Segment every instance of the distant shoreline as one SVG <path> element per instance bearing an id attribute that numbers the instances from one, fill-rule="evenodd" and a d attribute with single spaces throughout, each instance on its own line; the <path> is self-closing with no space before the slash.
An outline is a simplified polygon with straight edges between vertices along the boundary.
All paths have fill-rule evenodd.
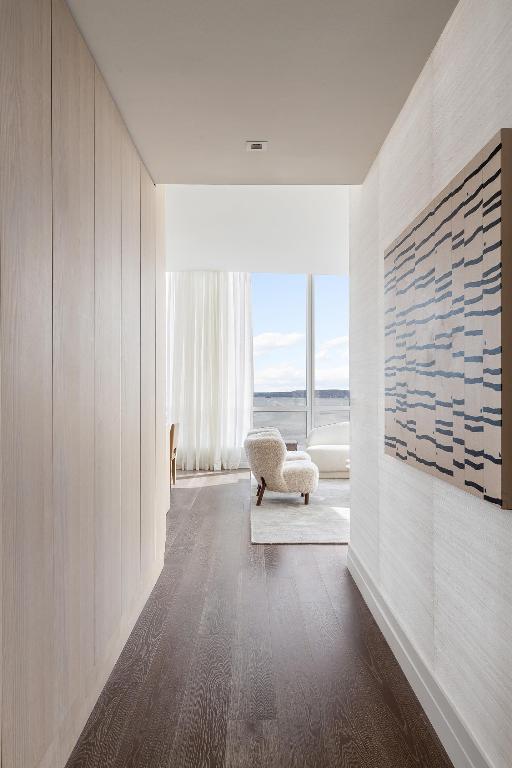
<path id="1" fill-rule="evenodd" d="M 269 398 L 306 398 L 306 390 L 293 390 L 295 391 L 258 392 L 254 392 L 254 397 Z M 333 398 L 350 400 L 350 394 L 349 390 L 343 389 L 319 389 L 315 391 L 315 398 L 329 399 L 333 399 Z"/>

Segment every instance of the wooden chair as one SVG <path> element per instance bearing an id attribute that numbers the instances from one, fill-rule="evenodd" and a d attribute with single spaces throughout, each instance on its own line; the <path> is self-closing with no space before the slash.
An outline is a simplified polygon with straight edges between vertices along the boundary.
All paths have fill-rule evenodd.
<path id="1" fill-rule="evenodd" d="M 176 459 L 177 445 L 179 430 L 179 424 L 177 423 L 171 425 L 170 430 L 170 484 L 176 485 Z"/>

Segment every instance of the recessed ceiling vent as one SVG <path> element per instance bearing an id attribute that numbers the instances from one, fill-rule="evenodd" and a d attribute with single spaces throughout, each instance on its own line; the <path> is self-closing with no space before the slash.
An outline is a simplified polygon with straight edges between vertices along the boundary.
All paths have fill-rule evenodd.
<path id="1" fill-rule="evenodd" d="M 264 140 L 262 141 L 246 141 L 246 151 L 251 152 L 267 152 L 268 141 Z"/>

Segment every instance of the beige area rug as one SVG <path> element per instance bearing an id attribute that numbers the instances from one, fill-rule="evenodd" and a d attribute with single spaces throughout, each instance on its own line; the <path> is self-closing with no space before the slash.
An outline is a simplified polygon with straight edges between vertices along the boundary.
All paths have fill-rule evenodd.
<path id="1" fill-rule="evenodd" d="M 306 506 L 301 496 L 276 493 L 266 491 L 261 506 L 256 507 L 256 483 L 251 483 L 251 543 L 256 544 L 348 544 L 350 531 L 349 480 L 329 480 L 321 479 L 318 490 L 310 496 L 310 503 Z"/>

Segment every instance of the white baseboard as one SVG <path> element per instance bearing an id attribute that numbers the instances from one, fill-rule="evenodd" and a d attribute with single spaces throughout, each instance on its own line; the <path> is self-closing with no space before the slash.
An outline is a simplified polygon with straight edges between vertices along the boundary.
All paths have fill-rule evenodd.
<path id="1" fill-rule="evenodd" d="M 348 568 L 366 603 L 422 706 L 440 739 L 455 768 L 494 768 L 475 741 L 470 731 L 462 720 L 451 702 L 445 694 L 397 621 L 373 580 L 352 548 L 348 549 Z"/>

